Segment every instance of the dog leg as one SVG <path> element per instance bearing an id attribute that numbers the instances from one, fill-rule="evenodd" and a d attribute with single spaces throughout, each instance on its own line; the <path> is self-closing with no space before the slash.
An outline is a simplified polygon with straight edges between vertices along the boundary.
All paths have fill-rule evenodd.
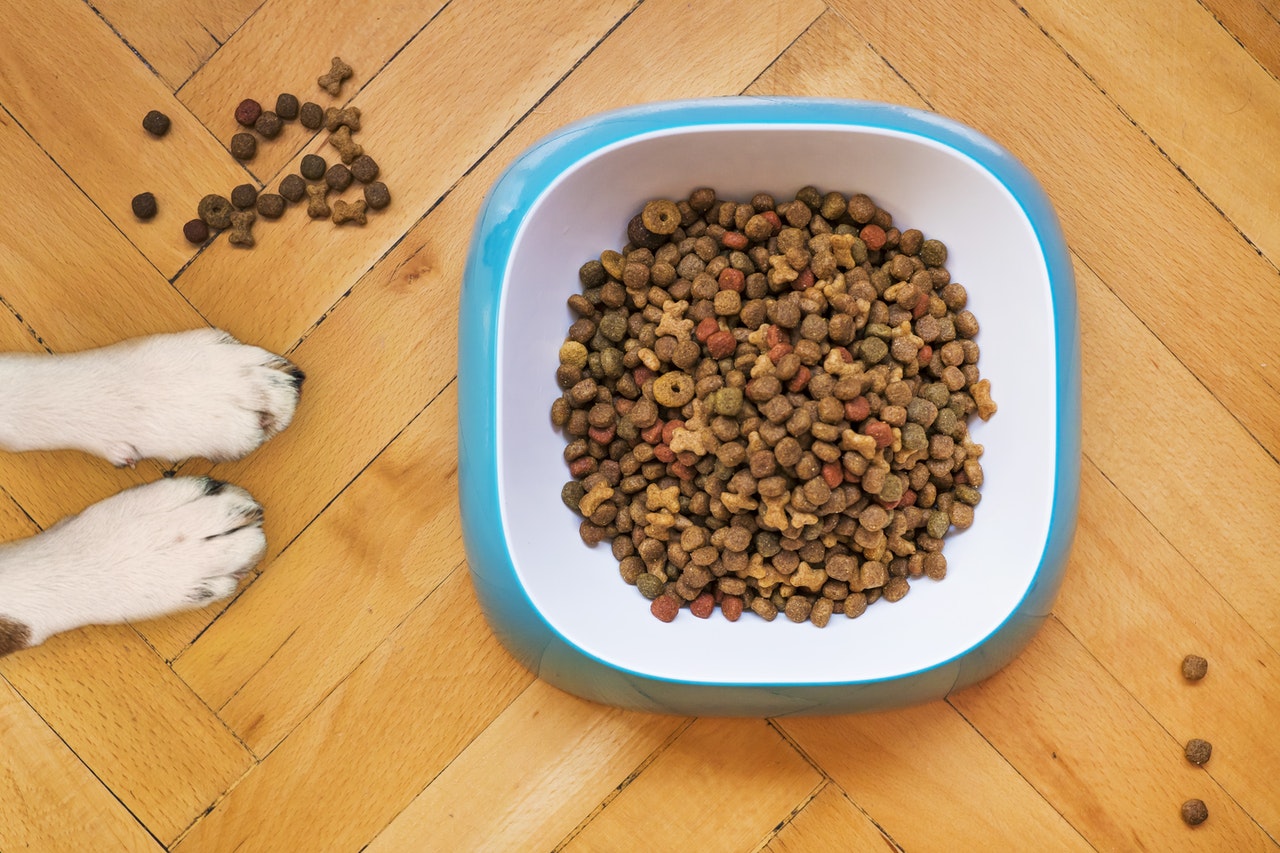
<path id="1" fill-rule="evenodd" d="M 12 451 L 75 449 L 102 457 L 118 466 L 134 465 L 142 457 L 178 461 L 196 456 L 220 462 L 244 456 L 291 423 L 304 374 L 289 361 L 257 347 L 244 345 L 220 330 L 203 329 L 136 339 L 99 349 L 60 355 L 0 354 L 0 448 Z"/>
<path id="2" fill-rule="evenodd" d="M 132 488 L 104 500 L 30 538 L 0 546 L 0 655 L 42 642 L 52 634 L 87 625 L 141 620 L 207 604 L 228 597 L 265 552 L 261 507 L 242 489 L 205 477 L 175 477 Z"/>

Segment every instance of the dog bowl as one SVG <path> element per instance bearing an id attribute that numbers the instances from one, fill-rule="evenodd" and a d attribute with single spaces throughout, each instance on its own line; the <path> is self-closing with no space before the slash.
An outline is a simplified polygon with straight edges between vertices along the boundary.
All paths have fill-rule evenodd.
<path id="1" fill-rule="evenodd" d="M 462 286 L 459 361 L 459 479 L 464 541 L 474 587 L 493 631 L 520 662 L 546 681 L 577 696 L 632 709 L 681 714 L 770 716 L 878 710 L 935 699 L 990 675 L 1015 657 L 1043 622 L 1057 593 L 1075 525 L 1080 460 L 1078 323 L 1072 268 L 1056 216 L 1037 181 L 1009 153 L 971 129 L 930 113 L 877 103 L 796 98 L 727 98 L 651 104 L 599 114 L 556 131 L 521 154 L 493 185 L 478 216 Z M 686 609 L 670 624 L 655 619 L 640 592 L 623 582 L 607 544 L 589 549 L 578 537 L 579 520 L 558 497 L 569 476 L 563 459 L 564 439 L 550 423 L 559 347 L 572 319 L 565 300 L 578 290 L 579 265 L 625 243 L 626 224 L 650 198 L 687 196 L 697 186 L 713 186 L 721 198 L 745 200 L 762 190 L 784 200 L 809 183 L 824 191 L 865 192 L 895 217 L 895 223 L 944 241 L 953 279 L 967 285 L 969 306 L 980 321 L 981 374 L 990 380 L 999 411 L 990 421 L 971 423 L 973 439 L 985 446 L 985 480 L 973 527 L 946 536 L 947 578 L 915 581 L 903 601 L 874 603 L 856 620 L 836 613 L 826 628 L 746 614 L 738 621 L 696 618 Z"/>

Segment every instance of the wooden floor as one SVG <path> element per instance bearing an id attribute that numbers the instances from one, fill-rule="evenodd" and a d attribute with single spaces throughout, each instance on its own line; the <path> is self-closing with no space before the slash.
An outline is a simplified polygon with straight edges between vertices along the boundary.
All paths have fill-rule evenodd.
<path id="1" fill-rule="evenodd" d="M 266 506 L 270 554 L 234 602 L 158 622 L 82 630 L 0 661 L 0 850 L 354 851 L 479 850 L 1275 850 L 1280 836 L 1280 352 L 1280 2 L 1276 0 L 987 0 L 868 3 L 851 0 L 430 0 L 374 3 L 297 0 L 180 0 L 159 13 L 142 0 L 0 3 L 0 299 L 0 348 L 65 352 L 140 334 L 212 325 L 292 357 L 309 375 L 295 424 L 256 454 L 213 471 L 250 489 Z M 745 93 L 872 98 L 927 108 L 975 126 L 1010 149 L 1040 178 L 1061 215 L 1079 281 L 1084 377 L 1082 505 L 1069 574 L 1053 616 L 1023 656 L 991 680 L 932 705 L 882 715 L 780 720 L 687 719 L 622 712 L 570 698 L 521 670 L 486 628 L 469 584 L 456 507 L 456 324 L 460 275 L 477 206 L 500 170 L 539 136 L 592 111 L 651 100 Z M 271 104 L 280 91 L 364 111 L 359 140 L 381 165 L 394 202 L 361 229 L 309 222 L 299 209 L 256 227 L 257 248 L 235 249 L 223 237 L 197 252 L 180 235 L 200 196 L 250 180 L 273 186 L 309 151 L 334 159 L 324 139 L 293 123 L 245 169 L 227 154 L 235 104 L 249 95 Z M 157 464 L 121 471 L 70 452 L 0 458 L 0 533 L 15 539 L 129 485 L 161 476 Z M 337 53 L 356 69 L 340 99 L 320 92 L 314 81 Z M 145 139 L 138 122 L 152 108 L 174 119 L 165 140 Z M 1179 818 L 1180 803 L 1195 796 L 1208 803 L 1209 822 L 1191 830 Z M 128 200 L 147 189 L 161 200 L 154 222 L 135 221 Z M 1211 661 L 1205 681 L 1184 683 L 1178 663 L 1190 651 Z M 1213 742 L 1213 760 L 1198 769 L 1181 754 L 1193 736 Z"/>

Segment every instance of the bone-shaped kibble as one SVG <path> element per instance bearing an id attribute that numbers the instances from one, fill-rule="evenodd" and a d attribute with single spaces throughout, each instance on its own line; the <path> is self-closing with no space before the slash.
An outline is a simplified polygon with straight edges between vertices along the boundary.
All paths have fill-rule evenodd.
<path id="1" fill-rule="evenodd" d="M 351 138 L 351 128 L 344 125 L 330 135 L 328 141 L 330 145 L 337 149 L 344 164 L 349 164 L 363 153 L 363 148 Z"/>
<path id="2" fill-rule="evenodd" d="M 325 218 L 330 215 L 331 211 L 326 199 L 329 188 L 324 184 L 311 184 L 305 187 L 308 199 L 307 213 L 310 218 L 317 219 Z"/>
<path id="3" fill-rule="evenodd" d="M 789 581 L 792 586 L 805 588 L 812 592 L 818 592 L 829 578 L 824 570 L 811 567 L 807 562 L 801 561 L 795 572 L 790 576 Z"/>
<path id="4" fill-rule="evenodd" d="M 330 131 L 336 131 L 339 127 L 346 126 L 353 132 L 361 130 L 361 112 L 359 108 L 353 106 L 342 108 L 329 107 L 325 110 L 324 121 L 326 129 Z"/>
<path id="5" fill-rule="evenodd" d="M 342 82 L 352 76 L 353 69 L 337 56 L 332 58 L 330 71 L 317 78 L 318 85 L 332 96 L 336 96 L 340 94 Z"/>
<path id="6" fill-rule="evenodd" d="M 251 209 L 230 213 L 230 224 L 231 230 L 228 237 L 228 242 L 233 245 L 249 248 L 255 246 L 255 241 L 251 231 L 252 226 L 256 219 L 256 213 Z"/>
<path id="7" fill-rule="evenodd" d="M 675 485 L 664 490 L 654 483 L 649 483 L 646 489 L 645 508 L 651 511 L 666 509 L 674 513 L 679 513 L 679 488 Z"/>
<path id="8" fill-rule="evenodd" d="M 349 203 L 340 199 L 334 203 L 332 217 L 333 223 L 339 225 L 349 222 L 353 222 L 359 225 L 365 225 L 367 221 L 366 210 L 366 203 L 363 198 Z"/>

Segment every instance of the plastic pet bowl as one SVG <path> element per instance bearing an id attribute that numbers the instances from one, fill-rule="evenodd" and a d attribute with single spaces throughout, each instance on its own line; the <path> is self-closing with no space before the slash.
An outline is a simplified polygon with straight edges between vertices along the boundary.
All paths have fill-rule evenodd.
<path id="1" fill-rule="evenodd" d="M 922 111 L 868 102 L 779 98 L 727 98 L 651 104 L 599 114 L 552 133 L 520 155 L 491 188 L 478 217 L 462 286 L 459 361 L 459 479 L 464 540 L 474 587 L 493 631 L 520 662 L 549 683 L 581 697 L 633 709 L 681 714 L 770 716 L 879 710 L 936 699 L 990 675 L 1013 659 L 1046 618 L 1060 583 L 1075 526 L 1080 460 L 1078 319 L 1072 268 L 1057 218 L 1039 184 L 1012 155 L 970 128 Z M 745 614 L 737 621 L 696 618 L 685 608 L 671 624 L 654 619 L 641 593 L 622 580 L 607 543 L 589 549 L 578 536 L 579 519 L 559 499 L 569 475 L 563 457 L 565 439 L 550 423 L 559 347 L 572 320 L 565 299 L 579 290 L 579 265 L 625 243 L 626 224 L 650 198 L 684 198 L 697 186 L 713 186 L 721 198 L 743 200 L 762 190 L 783 200 L 810 183 L 824 191 L 865 192 L 894 216 L 895 224 L 945 242 L 952 279 L 964 284 L 979 322 L 980 368 L 1000 409 L 989 422 L 971 421 L 973 439 L 985 447 L 982 496 L 972 528 L 946 536 L 947 577 L 938 583 L 922 577 L 899 603 L 875 602 L 856 620 L 836 613 L 826 628 Z"/>

